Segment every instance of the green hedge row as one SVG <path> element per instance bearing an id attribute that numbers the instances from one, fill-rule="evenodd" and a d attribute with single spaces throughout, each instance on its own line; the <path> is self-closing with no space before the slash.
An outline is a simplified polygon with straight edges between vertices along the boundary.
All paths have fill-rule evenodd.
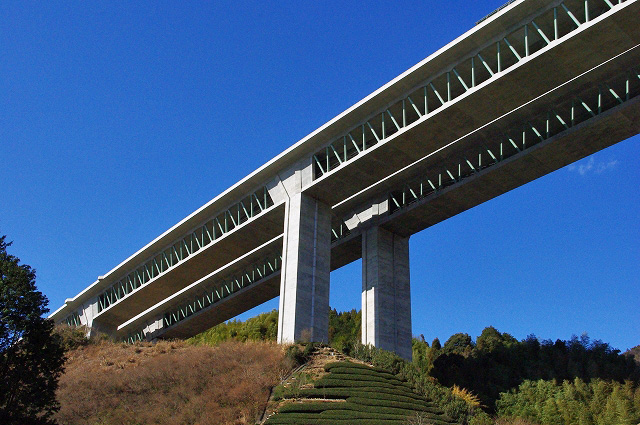
<path id="1" fill-rule="evenodd" d="M 302 421 L 297 418 L 274 415 L 265 422 L 265 425 L 299 425 L 303 424 L 308 425 L 405 425 L 407 420 L 393 420 L 371 419 L 327 419 L 323 418 L 305 419 Z"/>
<path id="2" fill-rule="evenodd" d="M 400 394 L 395 389 L 381 388 L 371 388 L 364 387 L 360 388 L 315 388 L 301 389 L 299 392 L 300 397 L 315 398 L 325 398 L 330 399 L 352 397 L 364 397 L 374 399 L 392 400 L 402 402 L 415 402 L 422 403 L 426 406 L 431 407 L 438 407 L 435 403 L 428 401 L 416 394 L 407 392 Z"/>
<path id="3" fill-rule="evenodd" d="M 314 382 L 315 388 L 339 388 L 362 387 L 366 387 L 370 388 L 375 387 L 393 389 L 397 389 L 397 386 L 389 383 L 381 382 L 370 381 L 360 380 L 354 380 L 336 379 L 328 377 L 324 377 Z"/>
<path id="4" fill-rule="evenodd" d="M 346 361 L 340 362 L 332 362 L 325 364 L 324 368 L 326 371 L 330 371 L 334 368 L 341 367 L 357 368 L 358 369 L 371 370 L 384 373 L 389 373 L 388 370 L 377 367 L 371 366 L 364 364 Z"/>
<path id="5" fill-rule="evenodd" d="M 435 403 L 427 401 L 415 393 L 407 389 L 399 388 L 394 388 L 372 387 L 371 385 L 363 386 L 347 386 L 349 387 L 340 386 L 334 387 L 330 385 L 336 381 L 332 380 L 327 386 L 323 386 L 321 382 L 314 383 L 320 388 L 310 388 L 294 390 L 290 388 L 282 388 L 279 399 L 290 397 L 324 398 L 331 399 L 352 397 L 363 397 L 375 399 L 391 400 L 410 403 L 413 402 L 421 403 L 427 406 L 436 407 Z"/>
<path id="6" fill-rule="evenodd" d="M 397 387 L 408 388 L 406 389 L 413 390 L 407 383 L 394 378 L 395 379 L 389 379 L 381 377 L 374 376 L 362 374 L 350 374 L 342 373 L 338 374 L 330 373 L 330 374 L 320 379 L 352 380 L 357 381 L 366 381 L 384 383 L 393 385 Z"/>
<path id="7" fill-rule="evenodd" d="M 377 398 L 381 395 L 364 392 L 350 394 L 346 399 L 347 403 L 339 402 L 321 402 L 313 401 L 302 403 L 293 403 L 283 406 L 280 411 L 283 412 L 305 412 L 320 411 L 338 409 L 346 409 L 362 411 L 362 408 L 354 409 L 351 405 L 359 405 L 366 406 L 366 410 L 378 407 L 388 407 L 414 411 L 418 411 L 425 412 L 436 415 L 443 415 L 444 412 L 439 408 L 431 404 L 415 402 L 414 400 L 404 401 L 400 401 L 396 399 L 390 399 L 389 396 L 394 398 L 398 396 L 386 395 L 388 398 Z M 308 397 L 313 394 L 318 394 L 320 397 L 327 398 L 326 395 L 322 394 L 322 390 L 308 389 L 300 392 L 302 397 Z M 375 394 L 376 398 L 370 396 Z"/>
<path id="8" fill-rule="evenodd" d="M 316 414 L 321 412 L 337 410 L 348 410 L 365 414 L 373 413 L 381 415 L 410 415 L 420 411 L 426 413 L 427 415 L 437 417 L 439 414 L 427 412 L 419 409 L 408 409 L 399 407 L 370 405 L 359 404 L 351 402 L 306 402 L 304 403 L 292 403 L 286 404 L 279 409 L 280 414 L 289 413 L 301 413 Z"/>
<path id="9" fill-rule="evenodd" d="M 356 419 L 360 418 L 365 419 L 382 419 L 405 420 L 406 424 L 407 419 L 415 415 L 417 413 L 413 411 L 404 411 L 406 412 L 401 414 L 387 413 L 383 413 L 371 411 L 341 410 L 331 410 L 329 411 L 325 411 L 319 414 L 319 418 L 328 418 L 337 419 L 348 418 L 348 417 Z M 423 418 L 429 420 L 430 424 L 445 425 L 451 425 L 452 422 L 444 420 L 437 415 L 426 413 L 423 412 Z M 298 413 L 293 413 L 293 415 L 298 415 Z"/>
<path id="10" fill-rule="evenodd" d="M 388 379 L 399 380 L 402 382 L 405 382 L 397 376 L 392 374 L 388 372 L 383 372 L 375 370 L 369 369 L 348 367 L 344 367 L 340 366 L 331 368 L 330 372 L 333 374 L 355 374 L 375 376 Z"/>
<path id="11" fill-rule="evenodd" d="M 297 402 L 293 403 L 289 403 L 284 405 L 279 408 L 279 413 L 317 413 L 322 412 L 328 410 L 334 410 L 338 409 L 345 410 L 351 410 L 346 406 L 346 402 Z"/>
<path id="12" fill-rule="evenodd" d="M 372 413 L 365 413 L 337 411 L 325 412 L 319 415 L 308 413 L 292 413 L 273 415 L 265 424 L 294 424 L 299 425 L 303 424 L 330 423 L 347 423 L 351 424 L 368 423 L 379 423 L 376 421 L 384 421 L 381 423 L 389 423 L 406 425 L 408 420 L 413 415 L 383 415 Z M 443 421 L 433 417 L 424 417 L 433 425 L 451 425 L 450 422 Z"/>
<path id="13" fill-rule="evenodd" d="M 370 406 L 378 406 L 399 408 L 420 411 L 428 411 L 437 414 L 443 414 L 442 410 L 436 408 L 431 406 L 426 406 L 425 404 L 417 402 L 406 402 L 387 399 L 374 399 L 367 397 L 354 397 L 356 396 L 347 398 L 347 402 Z"/>
<path id="14" fill-rule="evenodd" d="M 402 415 L 394 414 L 382 414 L 375 412 L 362 412 L 347 410 L 333 410 L 319 413 L 311 412 L 289 412 L 276 414 L 276 416 L 282 416 L 288 418 L 294 418 L 299 420 L 314 419 L 361 419 L 406 420 L 412 413 Z"/>

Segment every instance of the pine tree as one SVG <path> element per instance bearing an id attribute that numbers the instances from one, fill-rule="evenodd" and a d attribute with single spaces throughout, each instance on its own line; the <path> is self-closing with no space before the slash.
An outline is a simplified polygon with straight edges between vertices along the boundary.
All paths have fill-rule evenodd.
<path id="1" fill-rule="evenodd" d="M 5 236 L 0 236 L 0 423 L 8 425 L 19 424 L 53 424 L 51 417 L 59 408 L 55 395 L 59 377 L 63 370 L 64 352 L 59 335 L 53 333 L 54 325 L 52 321 L 43 317 L 48 311 L 48 299 L 35 287 L 35 272 L 30 266 L 20 263 L 19 259 L 7 253 L 6 249 L 12 243 L 5 243 Z"/>

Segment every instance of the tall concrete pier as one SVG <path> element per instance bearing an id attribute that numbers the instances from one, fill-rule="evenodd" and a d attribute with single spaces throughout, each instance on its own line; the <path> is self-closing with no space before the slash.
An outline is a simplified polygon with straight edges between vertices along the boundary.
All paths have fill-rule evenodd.
<path id="1" fill-rule="evenodd" d="M 329 288 L 330 278 L 330 251 L 331 213 L 329 207 L 306 195 L 300 193 L 291 197 L 286 206 L 284 243 L 283 248 L 283 265 L 281 275 L 278 342 L 287 343 L 298 341 L 319 341 L 328 343 Z"/>
<path id="2" fill-rule="evenodd" d="M 640 132 L 640 0 L 516 0 L 483 19 L 473 28 L 296 143 L 137 251 L 51 314 L 55 322 L 93 327 L 124 341 L 190 337 L 280 295 L 278 341 L 287 343 L 301 340 L 328 341 L 330 272 L 362 257 L 362 342 L 411 358 L 411 310 L 410 287 L 426 283 L 409 281 L 409 236 Z"/>
<path id="3" fill-rule="evenodd" d="M 409 238 L 400 236 L 376 226 L 365 231 L 362 236 L 362 343 L 371 345 L 394 352 L 407 359 L 411 359 L 411 345 L 412 341 L 409 260 Z"/>

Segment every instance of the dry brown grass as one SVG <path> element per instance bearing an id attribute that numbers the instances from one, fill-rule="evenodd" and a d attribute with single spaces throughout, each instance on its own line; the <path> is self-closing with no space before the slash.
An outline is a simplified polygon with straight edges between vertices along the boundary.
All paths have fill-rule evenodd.
<path id="1" fill-rule="evenodd" d="M 271 388 L 290 372 L 292 366 L 286 358 L 282 347 L 271 343 L 252 343 L 226 342 L 215 347 L 187 345 L 181 342 L 160 342 L 154 345 L 147 343 L 129 345 L 104 342 L 96 345 L 89 345 L 70 352 L 65 374 L 61 378 L 58 393 L 61 409 L 56 417 L 60 424 L 194 424 L 237 425 L 252 424 L 265 407 Z"/>

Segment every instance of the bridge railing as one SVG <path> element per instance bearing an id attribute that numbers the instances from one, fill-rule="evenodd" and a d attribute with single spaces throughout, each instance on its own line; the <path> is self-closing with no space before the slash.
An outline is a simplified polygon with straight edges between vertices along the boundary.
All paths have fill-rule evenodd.
<path id="1" fill-rule="evenodd" d="M 640 68 L 632 68 L 626 72 L 587 90 L 569 101 L 558 105 L 542 116 L 534 117 L 505 133 L 502 141 L 489 146 L 479 141 L 478 144 L 482 146 L 473 157 L 466 157 L 453 164 L 443 167 L 443 171 L 430 176 L 423 176 L 411 181 L 398 190 L 389 193 L 389 214 L 393 214 L 417 201 L 439 193 L 442 189 L 461 182 L 487 168 L 491 167 L 548 139 L 569 130 L 577 125 L 597 117 L 604 112 L 612 108 L 640 95 Z"/>
<path id="2" fill-rule="evenodd" d="M 98 296 L 98 313 L 131 293 L 138 288 L 168 271 L 178 264 L 230 231 L 273 205 L 273 201 L 266 187 L 247 197 L 229 209 L 207 221 L 191 233 L 175 242 L 152 258 L 128 273 Z"/>
<path id="3" fill-rule="evenodd" d="M 604 14 L 609 13 L 619 5 L 628 0 L 567 0 L 554 7 L 543 10 L 527 23 L 497 41 L 488 43 L 477 53 L 452 66 L 450 70 L 430 79 L 420 88 L 416 89 L 373 117 L 359 124 L 346 133 L 336 138 L 322 150 L 313 155 L 314 180 L 332 171 L 416 121 L 435 112 L 440 108 L 477 86 L 499 75 L 527 57 L 543 49 L 565 36 L 573 33 L 586 23 Z"/>

